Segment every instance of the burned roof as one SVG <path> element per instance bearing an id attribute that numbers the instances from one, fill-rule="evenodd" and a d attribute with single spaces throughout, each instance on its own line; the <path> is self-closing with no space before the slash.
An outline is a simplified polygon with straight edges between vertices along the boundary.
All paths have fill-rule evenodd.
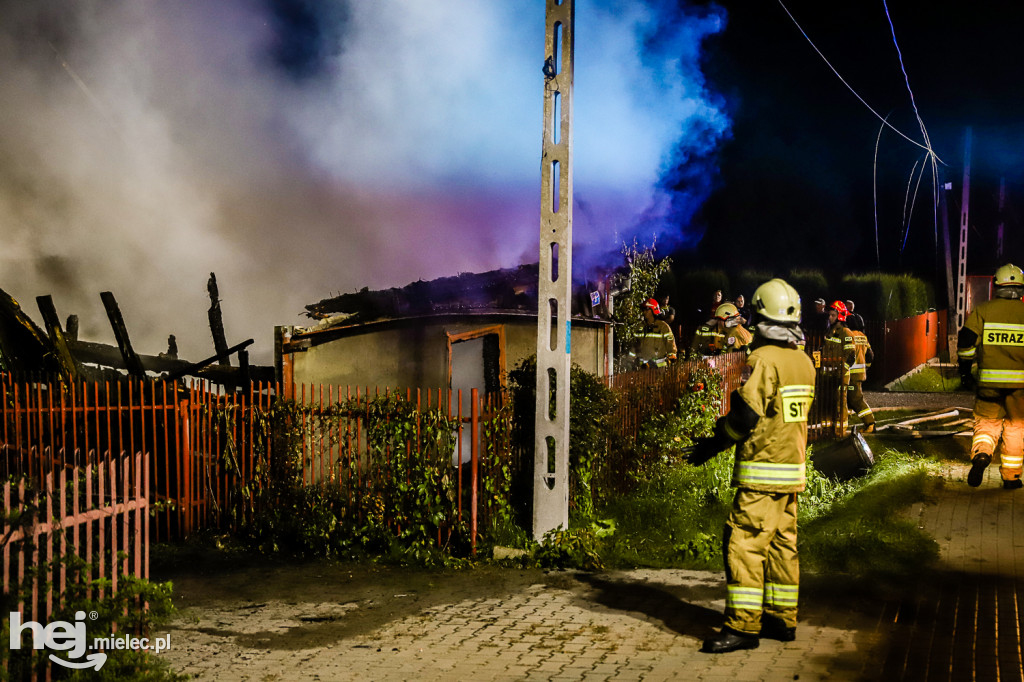
<path id="1" fill-rule="evenodd" d="M 357 292 L 339 295 L 305 306 L 307 317 L 320 320 L 344 314 L 347 324 L 441 313 L 518 311 L 535 314 L 537 310 L 538 263 L 480 273 L 462 273 L 429 281 L 420 280 L 399 288 L 371 291 L 365 288 Z M 576 316 L 599 317 L 599 310 L 591 303 L 590 292 L 600 288 L 596 281 L 573 283 L 572 314 Z"/>

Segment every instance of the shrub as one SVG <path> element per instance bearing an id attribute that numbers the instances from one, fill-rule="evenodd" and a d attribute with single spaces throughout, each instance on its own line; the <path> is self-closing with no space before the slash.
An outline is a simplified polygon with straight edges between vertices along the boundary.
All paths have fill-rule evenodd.
<path id="1" fill-rule="evenodd" d="M 920 314 L 935 306 L 934 290 L 931 285 L 916 277 L 905 274 L 866 273 L 848 275 L 843 278 L 840 287 L 842 294 L 838 298 L 855 300 L 857 312 L 867 319 L 884 320 L 900 319 Z"/>
<path id="2" fill-rule="evenodd" d="M 592 481 L 594 474 L 601 465 L 610 439 L 614 436 L 612 422 L 617 400 L 615 395 L 598 376 L 573 364 L 570 374 L 570 432 L 569 436 L 570 512 L 583 523 L 589 523 L 593 516 L 593 497 Z M 520 509 L 529 508 L 532 503 L 532 488 L 522 481 L 532 481 L 536 399 L 536 355 L 522 360 L 508 375 L 510 391 L 513 403 L 512 447 L 521 454 L 517 496 L 524 497 L 516 507 Z M 521 523 L 526 524 L 527 518 L 521 518 Z"/>
<path id="3" fill-rule="evenodd" d="M 770 271 L 743 270 L 732 277 L 732 290 L 728 293 L 733 300 L 737 294 L 743 294 L 749 307 L 754 292 L 758 286 L 774 277 Z"/>
<path id="4" fill-rule="evenodd" d="M 679 268 L 673 270 L 675 277 L 678 298 L 673 298 L 672 305 L 678 309 L 677 322 L 704 320 L 711 316 L 712 312 L 708 310 L 713 293 L 720 289 L 726 297 L 731 295 L 729 278 L 724 270 L 703 268 L 699 269 L 685 269 Z"/>
<path id="5" fill-rule="evenodd" d="M 789 272 L 784 279 L 797 290 L 800 295 L 802 306 L 805 312 L 814 309 L 810 302 L 819 297 L 826 299 L 827 303 L 836 298 L 831 295 L 828 280 L 822 272 L 817 270 L 795 269 Z"/>

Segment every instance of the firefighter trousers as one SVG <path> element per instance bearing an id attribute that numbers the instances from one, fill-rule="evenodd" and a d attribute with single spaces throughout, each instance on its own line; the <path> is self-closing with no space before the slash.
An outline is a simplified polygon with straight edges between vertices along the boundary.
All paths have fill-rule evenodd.
<path id="1" fill-rule="evenodd" d="M 849 410 L 853 410 L 858 418 L 866 425 L 872 425 L 875 421 L 874 416 L 864 397 L 862 388 L 863 380 L 859 380 L 853 379 L 848 387 L 847 405 Z"/>
<path id="2" fill-rule="evenodd" d="M 998 443 L 1002 442 L 1000 473 L 1003 480 L 1011 480 L 1020 479 L 1024 465 L 1024 389 L 992 389 L 980 388 L 974 406 L 975 423 L 972 444 L 972 457 L 979 454 L 993 455 Z"/>
<path id="3" fill-rule="evenodd" d="M 724 544 L 727 590 L 724 626 L 739 632 L 756 635 L 760 632 L 762 612 L 778 617 L 789 627 L 795 627 L 797 620 L 799 569 L 797 551 L 797 493 L 770 493 L 738 489 L 725 527 Z"/>

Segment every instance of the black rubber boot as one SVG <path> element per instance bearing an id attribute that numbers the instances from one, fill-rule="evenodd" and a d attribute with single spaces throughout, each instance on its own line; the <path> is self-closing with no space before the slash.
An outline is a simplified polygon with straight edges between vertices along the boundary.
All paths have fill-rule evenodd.
<path id="1" fill-rule="evenodd" d="M 765 614 L 762 618 L 762 627 L 760 635 L 763 638 L 771 639 L 783 642 L 790 642 L 795 640 L 795 634 L 796 630 L 795 626 L 786 626 L 785 622 L 777 616 Z"/>
<path id="2" fill-rule="evenodd" d="M 980 453 L 973 458 L 972 463 L 972 467 L 967 477 L 967 482 L 970 487 L 979 487 L 983 479 L 985 470 L 991 462 L 991 455 Z"/>
<path id="3" fill-rule="evenodd" d="M 704 640 L 701 651 L 705 653 L 727 653 L 733 651 L 744 649 L 756 649 L 759 645 L 759 637 L 756 635 L 738 632 L 729 628 L 723 627 L 720 633 Z"/>
<path id="4" fill-rule="evenodd" d="M 1008 490 L 1012 490 L 1019 489 L 1024 487 L 1024 483 L 1019 479 L 1013 479 L 1009 480 L 1003 480 L 1003 488 Z"/>

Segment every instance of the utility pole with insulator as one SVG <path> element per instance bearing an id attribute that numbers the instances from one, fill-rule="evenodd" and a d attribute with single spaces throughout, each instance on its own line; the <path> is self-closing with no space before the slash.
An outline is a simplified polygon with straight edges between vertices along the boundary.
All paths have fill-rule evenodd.
<path id="1" fill-rule="evenodd" d="M 960 234 L 957 279 L 955 329 L 959 330 L 964 325 L 966 314 L 966 268 L 968 233 L 969 207 L 970 172 L 972 134 L 971 128 L 967 127 L 965 132 L 964 167 L 960 227 Z"/>
<path id="2" fill-rule="evenodd" d="M 571 345 L 572 231 L 572 119 L 574 0 L 546 0 L 542 162 L 539 255 L 537 358 L 533 502 L 533 536 L 538 541 L 550 530 L 568 527 L 569 461 L 569 432 Z"/>

